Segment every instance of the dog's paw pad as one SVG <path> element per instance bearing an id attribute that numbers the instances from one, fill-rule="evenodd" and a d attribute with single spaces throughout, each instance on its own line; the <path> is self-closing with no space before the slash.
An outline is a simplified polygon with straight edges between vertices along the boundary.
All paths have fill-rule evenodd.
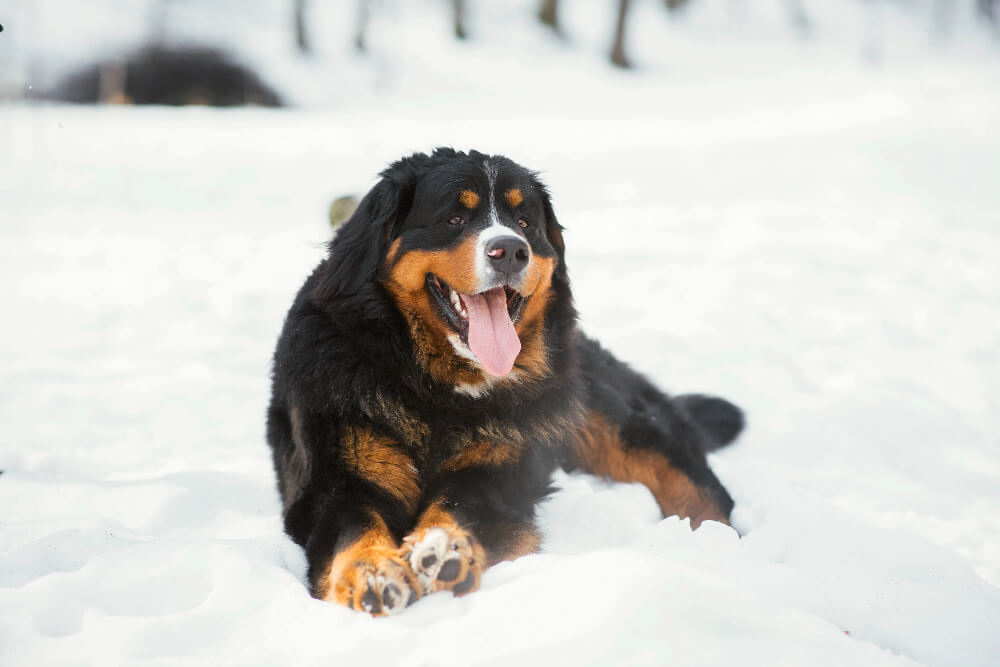
<path id="1" fill-rule="evenodd" d="M 458 578 L 458 576 L 461 570 L 461 563 L 457 557 L 446 560 L 439 570 L 437 575 L 437 579 L 444 582 L 451 582 Z"/>
<path id="2" fill-rule="evenodd" d="M 440 528 L 430 528 L 425 531 L 421 537 L 414 535 L 409 536 L 404 540 L 403 555 L 420 582 L 425 592 L 430 592 L 434 582 L 444 564 L 450 544 L 450 539 L 446 531 Z"/>
<path id="3" fill-rule="evenodd" d="M 416 575 L 425 594 L 443 590 L 450 590 L 458 596 L 477 589 L 485 562 L 485 552 L 472 536 L 460 528 L 447 529 L 440 527 L 431 527 L 405 537 L 401 554 Z"/>
<path id="4" fill-rule="evenodd" d="M 422 594 L 421 586 L 405 560 L 399 558 L 395 553 L 373 550 L 362 555 L 352 566 L 345 569 L 333 585 L 333 600 L 351 608 L 364 611 L 375 616 L 386 616 L 398 613 L 417 600 Z"/>

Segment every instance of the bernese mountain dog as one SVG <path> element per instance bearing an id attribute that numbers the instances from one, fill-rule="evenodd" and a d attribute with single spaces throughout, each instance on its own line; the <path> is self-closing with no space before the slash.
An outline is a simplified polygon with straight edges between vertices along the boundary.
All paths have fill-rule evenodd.
<path id="1" fill-rule="evenodd" d="M 440 148 L 429 154 L 417 153 L 391 164 L 331 241 L 328 254 L 297 293 L 276 346 L 267 428 L 287 534 L 306 550 L 311 595 L 375 615 L 393 615 L 425 595 L 444 590 L 459 596 L 476 590 L 488 566 L 537 551 L 543 538 L 535 524 L 535 506 L 551 492 L 550 479 L 556 466 L 648 486 L 664 514 L 690 518 L 692 528 L 707 520 L 727 522 L 734 502 L 707 464 L 705 453 L 732 441 L 743 427 L 742 411 L 723 399 L 698 395 L 669 397 L 578 329 L 568 276 L 563 235 L 547 191 L 535 173 L 502 156 Z"/>

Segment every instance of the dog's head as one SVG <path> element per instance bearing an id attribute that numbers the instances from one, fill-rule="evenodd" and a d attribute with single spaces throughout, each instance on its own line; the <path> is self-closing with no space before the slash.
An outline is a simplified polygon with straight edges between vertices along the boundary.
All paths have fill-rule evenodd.
<path id="1" fill-rule="evenodd" d="M 554 293 L 553 282 L 566 284 L 562 235 L 547 193 L 535 174 L 504 157 L 439 149 L 430 155 L 416 154 L 392 164 L 339 233 L 331 252 L 339 279 L 334 284 L 345 294 L 375 283 L 383 287 L 407 321 L 421 362 L 438 380 L 471 387 L 490 380 L 543 373 L 547 370 L 544 336 L 546 309 Z"/>

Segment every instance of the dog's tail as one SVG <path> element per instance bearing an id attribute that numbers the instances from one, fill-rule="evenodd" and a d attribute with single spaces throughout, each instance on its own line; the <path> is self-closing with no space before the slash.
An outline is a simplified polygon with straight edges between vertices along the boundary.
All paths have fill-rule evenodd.
<path id="1" fill-rule="evenodd" d="M 742 410 L 732 403 L 722 398 L 699 394 L 686 394 L 675 397 L 675 401 L 688 413 L 706 437 L 706 451 L 713 451 L 721 448 L 731 443 L 738 436 L 745 426 L 745 419 Z"/>

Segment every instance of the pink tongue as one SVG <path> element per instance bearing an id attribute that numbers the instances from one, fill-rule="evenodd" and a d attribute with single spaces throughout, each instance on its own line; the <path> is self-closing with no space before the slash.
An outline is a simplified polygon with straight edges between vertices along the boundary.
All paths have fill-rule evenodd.
<path id="1" fill-rule="evenodd" d="M 506 295 L 503 288 L 498 287 L 480 294 L 461 294 L 461 299 L 467 309 L 469 324 L 468 340 L 469 346 L 487 372 L 495 376 L 503 376 L 510 372 L 522 346 L 508 313 Z"/>

